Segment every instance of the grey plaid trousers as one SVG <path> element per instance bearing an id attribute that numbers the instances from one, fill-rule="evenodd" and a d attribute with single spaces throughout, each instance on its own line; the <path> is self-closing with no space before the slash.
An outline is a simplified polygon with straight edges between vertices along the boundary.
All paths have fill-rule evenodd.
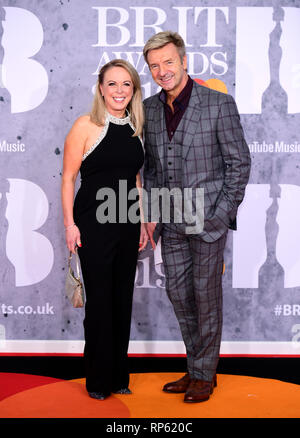
<path id="1" fill-rule="evenodd" d="M 162 231 L 162 255 L 166 278 L 166 291 L 174 309 L 179 324 L 187 355 L 187 368 L 191 377 L 207 381 L 211 381 L 215 373 L 218 364 L 222 330 L 222 288 L 223 254 L 227 236 L 227 231 L 216 242 L 205 242 L 197 235 L 186 235 L 181 224 L 164 224 Z"/>

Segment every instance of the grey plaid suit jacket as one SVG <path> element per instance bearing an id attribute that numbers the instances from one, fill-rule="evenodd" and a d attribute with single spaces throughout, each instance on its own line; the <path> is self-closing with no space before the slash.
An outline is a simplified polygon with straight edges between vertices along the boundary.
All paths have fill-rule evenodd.
<path id="1" fill-rule="evenodd" d="M 194 82 L 189 104 L 177 129 L 183 131 L 182 154 L 182 188 L 204 188 L 204 226 L 200 236 L 204 241 L 213 242 L 223 235 L 228 228 L 236 229 L 236 216 L 238 207 L 243 199 L 250 172 L 250 155 L 248 146 L 245 140 L 237 108 L 234 99 L 229 95 L 215 91 Z M 159 93 L 144 101 L 145 115 L 144 139 L 145 143 L 145 161 L 143 174 L 144 182 L 144 188 L 147 192 L 149 200 L 151 196 L 151 188 L 162 188 L 164 184 L 164 133 L 166 129 L 163 103 L 159 100 Z"/>

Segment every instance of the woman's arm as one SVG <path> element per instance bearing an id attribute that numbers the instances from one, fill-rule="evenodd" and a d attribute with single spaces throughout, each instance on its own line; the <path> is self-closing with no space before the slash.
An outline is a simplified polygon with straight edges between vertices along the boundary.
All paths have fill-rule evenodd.
<path id="1" fill-rule="evenodd" d="M 70 251 L 75 252 L 75 245 L 81 246 L 80 235 L 78 227 L 74 224 L 73 209 L 75 186 L 76 179 L 81 165 L 85 145 L 87 137 L 87 121 L 85 115 L 76 120 L 66 138 L 64 148 L 63 171 L 62 177 L 61 192 L 62 205 L 66 238 L 67 247 Z"/>
<path id="2" fill-rule="evenodd" d="M 143 204 L 143 197 L 142 199 L 143 192 L 141 179 L 139 171 L 136 177 L 136 186 L 138 190 L 139 194 L 139 205 L 140 209 L 141 225 L 141 229 L 139 247 L 139 251 L 143 250 L 146 246 L 148 241 L 148 235 L 144 221 Z"/>

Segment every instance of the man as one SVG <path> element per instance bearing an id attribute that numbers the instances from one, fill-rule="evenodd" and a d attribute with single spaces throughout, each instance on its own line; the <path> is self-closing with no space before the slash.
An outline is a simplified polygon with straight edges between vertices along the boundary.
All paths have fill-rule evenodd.
<path id="1" fill-rule="evenodd" d="M 186 222 L 176 222 L 176 209 L 173 199 L 171 223 L 159 223 L 148 221 L 147 228 L 153 248 L 160 233 L 162 240 L 162 257 L 165 270 L 167 294 L 172 303 L 181 331 L 187 354 L 187 374 L 177 381 L 166 384 L 162 390 L 172 393 L 185 393 L 184 402 L 200 402 L 208 399 L 217 383 L 216 374 L 221 340 L 222 320 L 222 286 L 223 256 L 228 228 L 235 229 L 237 209 L 243 198 L 250 171 L 250 155 L 244 136 L 235 102 L 231 96 L 210 89 L 194 82 L 187 73 L 187 60 L 183 39 L 176 33 L 167 31 L 158 33 L 150 38 L 144 48 L 144 56 L 154 80 L 163 89 L 159 93 L 145 100 L 145 147 L 144 186 L 151 204 L 151 194 L 154 188 L 179 189 L 183 192 L 187 188 L 204 190 L 204 224 L 199 230 L 199 220 L 193 232 Z M 193 211 L 197 208 L 193 197 Z"/>

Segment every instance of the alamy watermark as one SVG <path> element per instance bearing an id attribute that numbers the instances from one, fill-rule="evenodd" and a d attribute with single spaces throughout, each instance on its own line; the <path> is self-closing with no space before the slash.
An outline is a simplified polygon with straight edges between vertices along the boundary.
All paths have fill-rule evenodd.
<path id="1" fill-rule="evenodd" d="M 106 187 L 100 188 L 97 192 L 96 199 L 102 202 L 97 209 L 96 216 L 99 223 L 122 223 L 154 222 L 186 224 L 186 234 L 198 234 L 203 231 L 204 219 L 204 188 L 174 188 L 170 189 L 166 188 L 152 188 L 150 192 L 150 203 L 148 192 L 142 188 L 133 188 L 128 191 L 126 180 L 120 180 L 119 185 L 118 194 L 112 188 Z M 136 201 L 130 203 L 129 209 L 128 207 L 128 201 Z M 141 204 L 140 199 L 142 199 L 142 214 L 141 211 Z"/>

